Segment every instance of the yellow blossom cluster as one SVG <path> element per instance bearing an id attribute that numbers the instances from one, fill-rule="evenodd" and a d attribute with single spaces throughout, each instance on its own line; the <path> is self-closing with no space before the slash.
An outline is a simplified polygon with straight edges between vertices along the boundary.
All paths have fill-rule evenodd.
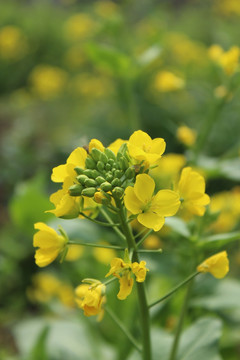
<path id="1" fill-rule="evenodd" d="M 209 48 L 208 52 L 210 59 L 221 67 L 226 74 L 226 75 L 231 76 L 239 69 L 239 62 L 240 50 L 238 46 L 234 46 L 229 49 L 229 50 L 224 52 L 224 51 L 221 47 L 221 46 L 214 44 Z"/>

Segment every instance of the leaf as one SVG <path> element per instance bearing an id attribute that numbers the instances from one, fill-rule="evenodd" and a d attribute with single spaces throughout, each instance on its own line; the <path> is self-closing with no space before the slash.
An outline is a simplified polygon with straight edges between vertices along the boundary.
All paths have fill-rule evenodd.
<path id="1" fill-rule="evenodd" d="M 213 311 L 225 310 L 229 309 L 230 310 L 234 308 L 239 308 L 240 290 L 240 283 L 236 280 L 225 279 L 225 280 L 218 283 L 214 288 L 214 293 L 201 296 L 199 296 L 191 301 L 191 306 L 196 307 L 202 308 Z"/>
<path id="2" fill-rule="evenodd" d="M 171 229 L 180 235 L 185 236 L 183 237 L 189 238 L 191 234 L 186 224 L 183 220 L 179 218 L 174 216 L 175 217 L 167 217 L 165 220 L 165 225 L 169 226 Z"/>
<path id="3" fill-rule="evenodd" d="M 230 232 L 232 233 L 227 233 L 214 235 L 207 237 L 204 238 L 197 243 L 197 246 L 204 248 L 206 248 L 217 249 L 230 243 L 234 241 L 240 240 L 240 232 Z"/>
<path id="4" fill-rule="evenodd" d="M 49 327 L 47 326 L 45 327 L 44 327 L 37 338 L 35 343 L 29 355 L 27 360 L 48 360 L 49 358 L 46 351 L 46 342 L 49 331 Z"/>
<path id="5" fill-rule="evenodd" d="M 151 65 L 154 61 L 158 59 L 162 52 L 162 48 L 158 45 L 157 44 L 150 47 L 146 50 L 138 57 L 138 61 L 140 65 L 145 66 Z"/>
<path id="6" fill-rule="evenodd" d="M 206 359 L 217 360 L 221 360 L 221 357 L 218 352 L 218 342 L 221 335 L 222 324 L 220 319 L 207 317 L 198 320 L 184 332 L 180 340 L 179 350 L 176 360 L 201 360 Z"/>
<path id="7" fill-rule="evenodd" d="M 239 157 L 234 159 L 221 161 L 220 165 L 220 169 L 222 176 L 223 174 L 226 178 L 237 181 L 240 180 L 240 161 Z"/>

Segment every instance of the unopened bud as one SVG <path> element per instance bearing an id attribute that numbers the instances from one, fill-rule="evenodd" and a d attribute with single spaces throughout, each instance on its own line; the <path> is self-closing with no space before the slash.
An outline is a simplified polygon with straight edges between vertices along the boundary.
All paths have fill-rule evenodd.
<path id="1" fill-rule="evenodd" d="M 96 191 L 95 187 L 89 187 L 82 190 L 82 195 L 88 197 L 93 197 Z"/>
<path id="2" fill-rule="evenodd" d="M 95 178 L 97 179 L 95 179 L 98 185 L 99 183 L 99 185 L 105 182 L 105 179 L 103 177 L 99 176 L 97 177 Z"/>
<path id="3" fill-rule="evenodd" d="M 114 172 L 114 176 L 120 179 L 123 175 L 123 171 L 119 170 L 117 170 Z"/>
<path id="4" fill-rule="evenodd" d="M 124 193 L 124 189 L 120 187 L 115 187 L 112 192 L 114 196 L 120 199 L 123 195 Z"/>
<path id="5" fill-rule="evenodd" d="M 108 158 L 109 159 L 113 159 L 115 162 L 116 158 L 116 157 L 112 150 L 111 150 L 107 148 L 106 147 L 104 151 L 105 153 Z"/>
<path id="6" fill-rule="evenodd" d="M 106 192 L 110 191 L 111 189 L 112 191 L 112 186 L 109 182 L 105 182 L 100 185 L 101 190 L 105 191 Z"/>
<path id="7" fill-rule="evenodd" d="M 85 170 L 80 167 L 75 167 L 74 169 L 78 175 L 84 174 L 83 173 L 84 171 Z"/>
<path id="8" fill-rule="evenodd" d="M 88 157 L 87 156 L 85 163 L 86 168 L 91 169 L 95 169 L 96 165 L 96 163 L 92 158 Z"/>
<path id="9" fill-rule="evenodd" d="M 93 176 L 93 170 L 89 169 L 84 170 L 84 173 L 83 174 L 90 178 L 94 177 Z"/>
<path id="10" fill-rule="evenodd" d="M 129 163 L 127 159 L 125 157 L 121 156 L 118 157 L 118 162 L 121 169 L 121 170 L 125 170 L 124 171 L 129 167 Z"/>
<path id="11" fill-rule="evenodd" d="M 95 187 L 97 184 L 95 180 L 93 179 L 86 179 L 84 183 L 85 186 L 88 187 Z"/>
<path id="12" fill-rule="evenodd" d="M 97 202 L 99 204 L 108 205 L 109 203 L 109 198 L 108 200 L 103 192 L 98 192 L 100 191 L 96 192 L 95 191 L 94 198 L 95 202 Z"/>
<path id="13" fill-rule="evenodd" d="M 99 160 L 106 164 L 108 162 L 108 158 L 105 153 L 101 153 Z"/>
<path id="14" fill-rule="evenodd" d="M 84 182 L 89 178 L 87 176 L 82 174 L 82 175 L 77 176 L 77 178 L 78 182 L 80 182 L 83 186 L 84 184 Z"/>
<path id="15" fill-rule="evenodd" d="M 120 186 L 121 184 L 121 183 L 120 179 L 116 178 L 111 182 L 113 183 L 111 183 L 113 187 Z"/>
<path id="16" fill-rule="evenodd" d="M 106 175 L 106 179 L 109 183 L 110 182 L 113 180 L 113 175 L 111 173 L 107 173 Z"/>
<path id="17" fill-rule="evenodd" d="M 99 161 L 97 163 L 97 168 L 101 173 L 103 171 L 105 167 L 103 162 Z"/>
<path id="18" fill-rule="evenodd" d="M 105 166 L 105 169 L 108 171 L 112 169 L 112 167 L 108 162 Z"/>
<path id="19" fill-rule="evenodd" d="M 96 162 L 99 161 L 101 153 L 102 153 L 101 151 L 95 148 L 94 147 L 91 151 L 91 155 L 92 157 Z"/>
<path id="20" fill-rule="evenodd" d="M 81 195 L 83 188 L 80 184 L 74 184 L 76 185 L 72 185 L 69 189 L 69 194 L 72 196 L 81 196 Z"/>
<path id="21" fill-rule="evenodd" d="M 108 160 L 108 164 L 110 164 L 113 168 L 113 166 L 115 163 L 116 162 L 112 159 L 110 159 Z"/>
<path id="22" fill-rule="evenodd" d="M 129 167 L 126 171 L 125 174 L 126 178 L 129 179 L 133 178 L 135 176 L 135 172 L 134 169 Z"/>

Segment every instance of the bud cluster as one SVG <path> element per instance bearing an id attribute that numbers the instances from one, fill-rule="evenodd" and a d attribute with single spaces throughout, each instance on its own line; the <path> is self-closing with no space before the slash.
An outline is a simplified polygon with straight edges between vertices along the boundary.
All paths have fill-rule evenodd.
<path id="1" fill-rule="evenodd" d="M 74 167 L 77 174 L 76 179 L 78 183 L 69 188 L 69 192 L 71 196 L 81 196 L 94 197 L 96 201 L 100 198 L 94 195 L 101 193 L 106 201 L 111 201 L 111 197 L 109 193 L 120 198 L 123 196 L 124 190 L 135 177 L 135 170 L 130 162 L 126 150 L 126 146 L 119 150 L 116 156 L 113 151 L 106 147 L 103 152 L 96 148 L 92 149 L 85 162 L 85 169 L 78 167 Z"/>

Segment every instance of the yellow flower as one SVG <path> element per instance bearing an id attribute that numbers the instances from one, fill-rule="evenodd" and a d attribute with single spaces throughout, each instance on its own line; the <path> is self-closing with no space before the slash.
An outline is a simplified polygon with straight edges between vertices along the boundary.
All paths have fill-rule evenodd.
<path id="1" fill-rule="evenodd" d="M 41 222 L 39 222 L 34 225 L 34 228 L 40 230 L 34 235 L 33 242 L 33 246 L 38 248 L 35 254 L 35 262 L 39 267 L 43 267 L 48 265 L 56 259 L 59 254 L 63 251 L 67 243 L 67 239 L 60 235 L 53 229 Z"/>
<path id="2" fill-rule="evenodd" d="M 131 263 L 126 263 L 120 258 L 114 258 L 111 262 L 111 267 L 110 271 L 106 274 L 106 277 L 113 275 L 119 279 L 120 287 L 119 293 L 117 295 L 118 299 L 123 300 L 131 293 L 133 285 L 133 283 L 132 272 L 136 277 L 136 281 L 139 282 L 143 282 L 145 279 L 147 270 L 145 266 L 147 262 L 143 261 L 139 262 L 141 263 L 134 262 L 133 264 Z"/>
<path id="3" fill-rule="evenodd" d="M 175 191 L 167 190 L 160 190 L 154 197 L 153 195 L 155 184 L 154 180 L 150 176 L 146 174 L 141 174 L 136 176 L 136 181 L 133 188 L 130 186 L 126 188 L 125 193 L 124 202 L 126 207 L 132 214 L 137 215 L 137 220 L 143 225 L 156 231 L 160 230 L 164 223 L 164 217 L 169 216 L 175 215 L 179 208 L 180 204 L 179 195 Z"/>
<path id="4" fill-rule="evenodd" d="M 224 52 L 221 46 L 217 45 L 218 44 L 214 44 L 210 46 L 208 50 L 208 55 L 212 61 L 217 62 Z"/>
<path id="5" fill-rule="evenodd" d="M 151 139 L 151 137 L 146 133 L 140 130 L 136 131 L 130 136 L 128 144 L 129 153 L 132 158 L 140 162 L 143 161 L 145 162 L 147 166 L 154 164 L 160 159 L 165 150 L 166 144 L 163 138 L 159 138 Z"/>
<path id="6" fill-rule="evenodd" d="M 75 41 L 83 39 L 92 36 L 96 31 L 97 27 L 97 23 L 88 15 L 84 13 L 77 13 L 69 18 L 66 22 L 64 26 L 64 31 L 67 38 L 71 41 Z"/>
<path id="7" fill-rule="evenodd" d="M 128 143 L 127 141 L 119 138 L 119 139 L 116 140 L 108 146 L 109 149 L 113 151 L 116 156 L 120 148 L 123 144 Z"/>
<path id="8" fill-rule="evenodd" d="M 82 255 L 84 251 L 84 250 L 83 246 L 81 246 L 74 244 L 70 244 L 72 245 L 68 245 L 68 249 L 67 253 L 65 257 L 65 261 L 75 261 L 79 259 Z"/>
<path id="9" fill-rule="evenodd" d="M 220 65 L 223 69 L 225 73 L 229 76 L 233 75 L 235 73 L 239 66 L 239 62 L 240 50 L 237 46 L 234 46 L 227 51 L 228 52 L 223 53 L 219 60 L 219 63 Z"/>
<path id="10" fill-rule="evenodd" d="M 95 2 L 94 9 L 97 15 L 101 16 L 101 17 L 106 19 L 110 18 L 116 14 L 118 9 L 118 5 L 115 3 L 111 1 L 106 0 Z"/>
<path id="11" fill-rule="evenodd" d="M 212 274 L 215 277 L 219 279 L 222 278 L 228 273 L 229 269 L 229 262 L 226 251 L 222 251 L 208 258 L 202 263 L 197 267 L 197 271 L 204 273 L 208 272 Z"/>
<path id="12" fill-rule="evenodd" d="M 100 150 L 102 152 L 104 151 L 104 147 L 102 143 L 97 139 L 92 139 L 89 144 L 89 150 L 90 154 L 93 148 Z"/>
<path id="13" fill-rule="evenodd" d="M 77 175 L 75 171 L 74 172 L 74 168 L 78 166 L 84 168 L 85 166 L 85 161 L 87 157 L 87 153 L 85 149 L 81 147 L 78 147 L 71 153 L 66 162 L 66 164 L 57 166 L 53 168 L 51 179 L 54 182 L 64 182 L 64 180 L 68 177 L 75 179 Z"/>
<path id="14" fill-rule="evenodd" d="M 116 255 L 116 252 L 112 249 L 96 247 L 96 248 L 93 249 L 93 254 L 96 259 L 101 263 L 108 265 L 111 261 Z M 107 245 L 109 243 L 101 241 L 100 244 Z"/>
<path id="15" fill-rule="evenodd" d="M 104 296 L 106 287 L 105 285 L 99 282 L 95 282 L 97 283 L 89 284 L 82 284 L 78 286 L 75 290 L 76 298 L 77 305 L 84 311 L 84 315 L 87 316 L 99 315 L 99 320 L 101 320 L 103 315 L 104 311 L 102 307 L 103 305 L 106 301 L 106 297 Z"/>
<path id="16" fill-rule="evenodd" d="M 0 29 L 0 58 L 7 60 L 17 60 L 21 58 L 26 54 L 28 46 L 27 43 L 26 39 L 24 35 L 20 29 L 14 26 L 7 26 Z"/>
<path id="17" fill-rule="evenodd" d="M 185 81 L 181 78 L 168 71 L 162 71 L 158 73 L 157 74 L 154 81 L 154 87 L 157 91 L 164 92 L 169 92 L 178 90 L 183 89 L 185 85 Z"/>
<path id="18" fill-rule="evenodd" d="M 198 172 L 193 171 L 191 167 L 185 167 L 182 171 L 178 185 L 176 190 L 179 194 L 180 197 L 183 201 L 182 206 L 191 213 L 199 216 L 203 216 L 205 212 L 205 206 L 209 204 L 210 200 L 209 196 L 205 192 L 205 181 L 203 177 Z"/>
<path id="19" fill-rule="evenodd" d="M 195 143 L 196 137 L 196 132 L 188 127 L 186 126 L 180 126 L 177 130 L 177 139 L 182 143 L 187 146 L 191 146 Z"/>
<path id="20" fill-rule="evenodd" d="M 46 100 L 54 98 L 60 95 L 64 89 L 67 81 L 67 73 L 63 70 L 61 68 L 55 67 L 48 65 L 39 65 L 33 69 L 30 75 L 29 79 L 33 92 L 42 99 Z"/>

